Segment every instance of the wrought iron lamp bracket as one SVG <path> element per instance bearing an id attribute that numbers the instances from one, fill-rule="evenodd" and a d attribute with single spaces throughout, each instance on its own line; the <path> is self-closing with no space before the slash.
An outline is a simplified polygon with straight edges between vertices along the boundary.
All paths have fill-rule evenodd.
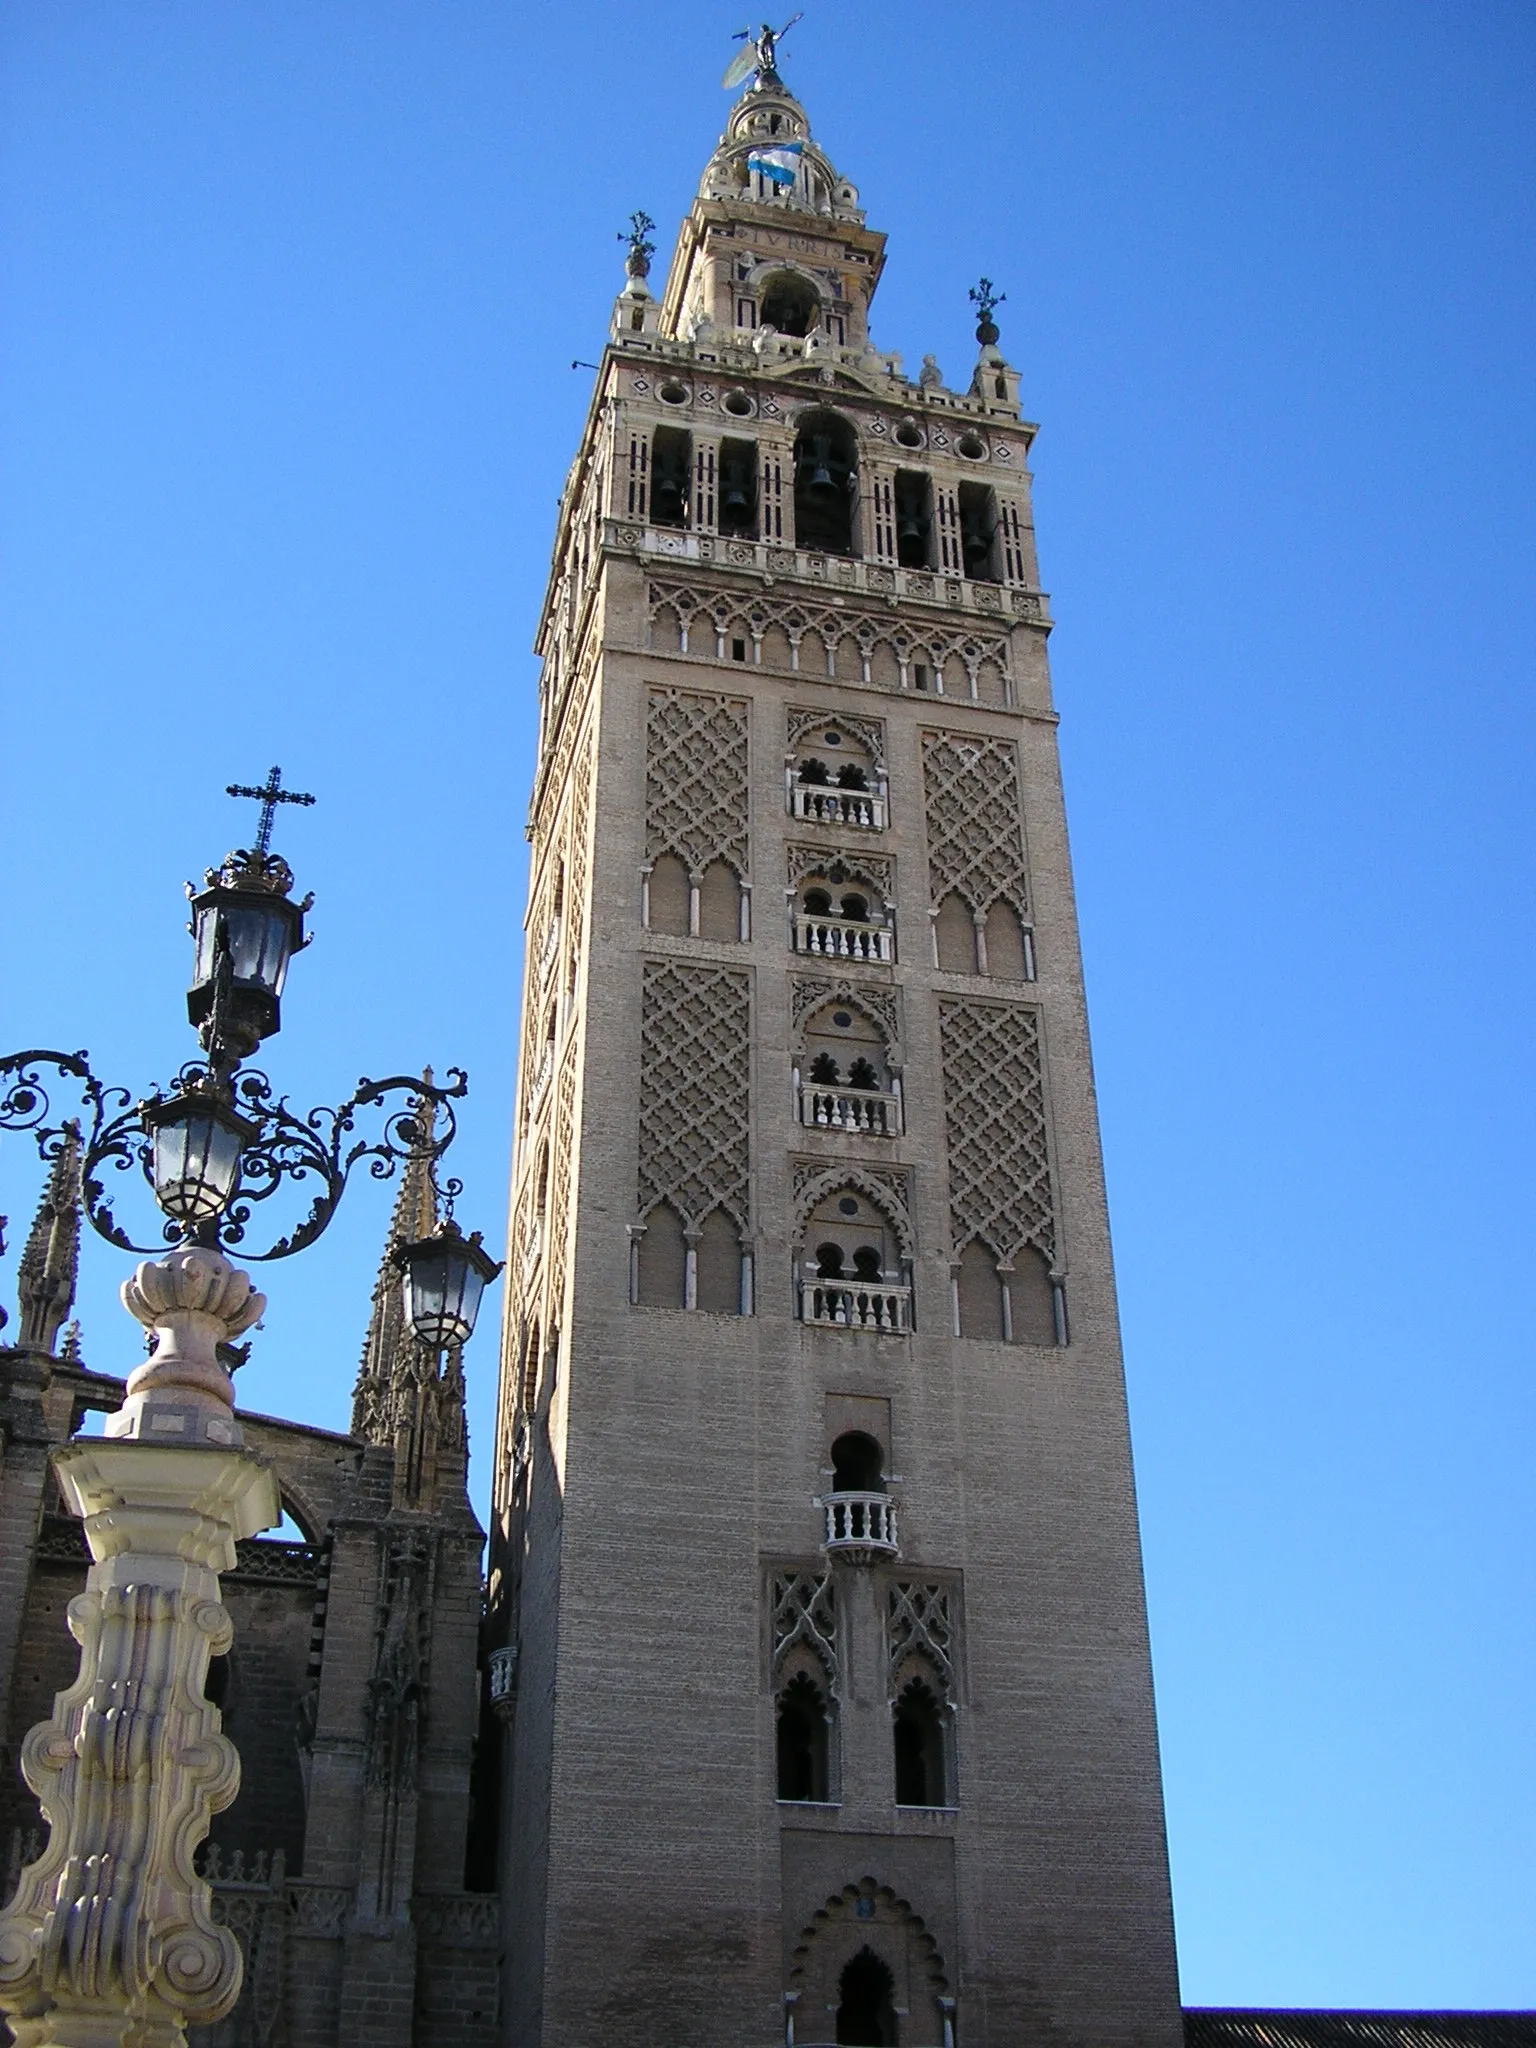
<path id="1" fill-rule="evenodd" d="M 0 1058 L 0 1130 L 31 1133 L 45 1163 L 59 1157 L 73 1128 L 80 1133 L 82 1205 L 96 1233 L 120 1249 L 142 1253 L 161 1252 L 165 1242 L 199 1242 L 218 1248 L 238 1245 L 241 1256 L 260 1263 L 287 1257 L 313 1243 L 329 1225 L 354 1168 L 366 1161 L 370 1178 L 388 1181 L 408 1158 L 424 1156 L 450 1216 L 461 1182 L 438 1183 L 437 1164 L 457 1133 L 454 1104 L 467 1094 L 467 1075 L 452 1067 L 445 1087 L 416 1075 L 363 1080 L 341 1106 L 296 1113 L 256 1068 L 231 1074 L 215 1061 L 189 1063 L 178 1074 L 169 1100 L 210 1094 L 255 1127 L 256 1137 L 241 1150 L 237 1191 L 212 1222 L 193 1229 L 168 1222 L 160 1244 L 139 1244 L 118 1224 L 103 1176 L 108 1166 L 122 1173 L 137 1165 L 150 1186 L 152 1146 L 143 1111 L 167 1098 L 136 1104 L 129 1089 L 103 1085 L 90 1070 L 87 1053 L 34 1049 Z M 257 1205 L 270 1199 L 287 1182 L 315 1189 L 308 1215 L 262 1250 L 249 1249 L 244 1240 Z M 86 1116 L 54 1122 L 52 1097 L 40 1069 L 77 1084 Z M 360 1112 L 384 1107 L 393 1095 L 407 1098 L 385 1114 L 381 1133 L 371 1138 L 357 1129 Z"/>

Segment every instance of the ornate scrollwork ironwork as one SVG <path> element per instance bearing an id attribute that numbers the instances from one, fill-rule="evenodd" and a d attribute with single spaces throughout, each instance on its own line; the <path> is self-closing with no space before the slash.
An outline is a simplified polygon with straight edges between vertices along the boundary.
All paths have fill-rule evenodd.
<path id="1" fill-rule="evenodd" d="M 352 1095 L 338 1107 L 295 1112 L 258 1069 L 245 1069 L 226 1079 L 208 1063 L 193 1060 L 181 1069 L 170 1092 L 183 1097 L 223 1087 L 225 1098 L 258 1132 L 241 1152 L 236 1192 L 211 1228 L 219 1247 L 239 1245 L 242 1257 L 258 1262 L 286 1257 L 314 1243 L 330 1222 L 353 1169 L 365 1161 L 370 1178 L 388 1181 L 408 1158 L 424 1156 L 433 1168 L 456 1135 L 455 1103 L 467 1094 L 467 1075 L 451 1067 L 446 1087 L 423 1077 L 396 1075 L 378 1081 L 363 1077 Z M 128 1089 L 103 1085 L 90 1070 L 87 1053 L 34 1049 L 0 1059 L 0 1130 L 31 1133 L 45 1162 L 61 1152 L 70 1120 L 80 1127 L 82 1204 L 96 1232 L 121 1250 L 153 1253 L 193 1235 L 187 1227 L 168 1221 L 160 1244 L 137 1244 L 117 1221 L 103 1175 L 108 1166 L 122 1173 L 137 1165 L 152 1189 L 152 1145 L 139 1104 Z M 245 1243 L 254 1213 L 287 1184 L 313 1196 L 306 1216 L 260 1251 Z M 47 1069 L 76 1086 L 86 1111 L 84 1117 L 52 1122 L 55 1082 L 42 1079 Z M 382 1132 L 371 1138 L 357 1128 L 360 1112 L 384 1107 Z M 451 1179 L 441 1187 L 450 1213 L 462 1183 Z M 395 1095 L 408 1098 L 397 1106 L 386 1106 Z"/>

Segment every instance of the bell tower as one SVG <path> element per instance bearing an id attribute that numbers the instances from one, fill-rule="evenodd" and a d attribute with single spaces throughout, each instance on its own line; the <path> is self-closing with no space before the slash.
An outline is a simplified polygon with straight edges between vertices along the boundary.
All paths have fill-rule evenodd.
<path id="1" fill-rule="evenodd" d="M 1182 2040 L 1139 1552 L 1107 1219 L 1027 469 L 1032 436 L 984 285 L 974 373 L 955 390 L 929 356 L 915 379 L 869 333 L 885 246 L 779 76 L 766 36 L 654 296 L 643 214 L 562 507 L 538 646 L 543 662 L 488 1630 L 501 1763 L 506 2038 L 518 2048 L 770 2048 L 899 2041 L 903 2048 L 1171 2048 Z"/>

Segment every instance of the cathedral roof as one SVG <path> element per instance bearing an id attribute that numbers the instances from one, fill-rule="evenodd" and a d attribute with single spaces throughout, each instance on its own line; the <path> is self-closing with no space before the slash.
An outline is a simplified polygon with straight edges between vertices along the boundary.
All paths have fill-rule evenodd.
<path id="1" fill-rule="evenodd" d="M 1502 2011 L 1417 2011 L 1210 2009 L 1195 2008 L 1184 2011 L 1186 2048 L 1536 2048 L 1536 2012 Z"/>

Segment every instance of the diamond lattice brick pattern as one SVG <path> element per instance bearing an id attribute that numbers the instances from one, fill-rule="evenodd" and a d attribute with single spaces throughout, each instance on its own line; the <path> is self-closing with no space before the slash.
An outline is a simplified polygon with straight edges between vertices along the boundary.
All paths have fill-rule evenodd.
<path id="1" fill-rule="evenodd" d="M 1010 902 L 1022 918 L 1029 912 L 1017 754 L 1012 742 L 978 735 L 927 731 L 922 740 L 931 897 L 936 905 L 953 890 L 976 914 L 983 915 L 999 898 Z"/>
<path id="2" fill-rule="evenodd" d="M 726 859 L 741 879 L 747 876 L 748 791 L 747 704 L 742 700 L 674 690 L 652 690 L 647 706 L 647 857 L 653 860 L 666 853 L 676 854 L 696 876 L 716 859 Z"/>
<path id="3" fill-rule="evenodd" d="M 743 1230 L 748 1224 L 750 997 L 748 976 L 744 971 L 652 961 L 644 965 L 640 1110 L 639 1211 L 642 1217 L 663 1201 L 671 1201 L 689 1228 L 697 1228 L 717 1206 Z"/>
<path id="4" fill-rule="evenodd" d="M 940 1001 L 940 1021 L 954 1253 L 958 1255 L 973 1238 L 985 1242 L 1000 1260 L 1010 1260 L 1023 1246 L 1032 1245 L 1055 1265 L 1055 1230 L 1038 1013 L 1028 1006 L 965 1001 Z"/>

